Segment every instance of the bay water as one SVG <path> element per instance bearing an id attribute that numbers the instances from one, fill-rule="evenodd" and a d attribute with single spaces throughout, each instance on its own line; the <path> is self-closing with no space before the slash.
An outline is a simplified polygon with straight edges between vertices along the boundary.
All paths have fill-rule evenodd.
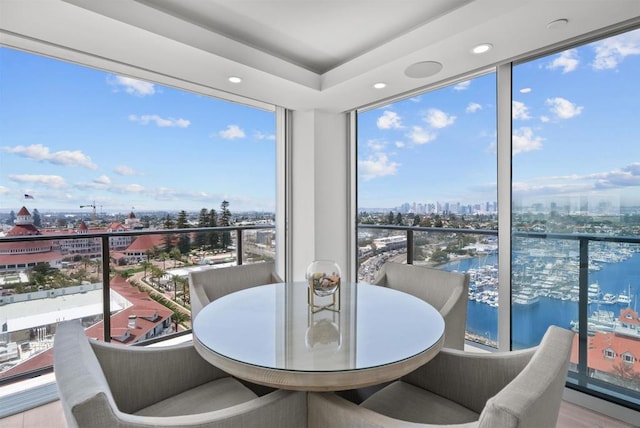
<path id="1" fill-rule="evenodd" d="M 540 297 L 539 302 L 531 305 L 512 305 L 512 349 L 519 349 L 537 345 L 546 331 L 548 326 L 553 324 L 567 329 L 571 329 L 571 321 L 578 321 L 578 303 L 567 300 L 563 300 L 546 297 Z M 628 293 L 632 296 L 631 307 L 635 309 L 640 296 L 638 292 L 640 285 L 640 253 L 635 252 L 632 256 L 623 261 L 608 263 L 602 263 L 599 270 L 589 272 L 588 284 L 598 283 L 602 294 L 610 293 L 616 295 L 623 293 Z M 498 308 L 480 302 L 468 300 L 467 331 L 475 335 L 493 342 L 497 343 Z M 487 264 L 497 266 L 497 254 L 475 258 L 462 259 L 447 264 L 441 267 L 446 270 L 463 272 Z M 612 311 L 617 319 L 621 309 L 627 306 L 622 304 L 604 305 L 593 303 L 589 305 L 589 315 L 598 310 Z"/>

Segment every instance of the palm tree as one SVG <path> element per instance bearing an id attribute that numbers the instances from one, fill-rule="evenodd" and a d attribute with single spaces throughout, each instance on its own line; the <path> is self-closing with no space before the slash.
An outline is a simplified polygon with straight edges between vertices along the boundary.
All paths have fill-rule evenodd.
<path id="1" fill-rule="evenodd" d="M 151 266 L 151 269 L 150 269 L 152 281 L 157 283 L 158 278 L 161 278 L 165 273 L 165 271 L 154 265 L 155 266 Z"/>
<path id="2" fill-rule="evenodd" d="M 147 260 L 148 261 L 143 261 L 141 264 L 143 268 L 144 266 L 144 276 L 146 279 L 147 274 L 147 270 L 153 266 L 152 263 Z"/>
<path id="3" fill-rule="evenodd" d="M 169 257 L 174 260 L 174 268 L 176 267 L 178 260 L 179 262 L 182 258 L 182 254 L 178 248 L 174 247 L 175 248 L 172 248 L 169 254 Z"/>
<path id="4" fill-rule="evenodd" d="M 181 279 L 182 278 L 178 275 L 171 275 L 171 280 L 173 281 L 174 289 L 174 296 L 173 300 L 177 302 L 177 284 Z"/>
<path id="5" fill-rule="evenodd" d="M 158 249 L 155 245 L 145 250 L 145 254 L 147 258 L 147 260 L 148 262 L 150 258 L 154 258 L 158 253 Z"/>
<path id="6" fill-rule="evenodd" d="M 87 267 L 90 263 L 91 265 L 91 259 L 89 257 L 85 256 L 83 258 L 82 256 L 81 262 L 82 262 L 84 266 L 84 270 L 87 271 Z"/>
<path id="7" fill-rule="evenodd" d="M 188 279 L 184 277 L 180 277 L 178 281 L 178 284 L 182 286 L 182 296 L 181 298 L 184 304 L 190 304 L 189 288 L 188 283 Z"/>
<path id="8" fill-rule="evenodd" d="M 165 252 L 161 252 L 158 257 L 159 257 L 160 261 L 161 259 L 163 263 L 163 270 L 166 270 L 166 261 L 169 257 L 169 253 Z"/>
<path id="9" fill-rule="evenodd" d="M 183 312 L 177 309 L 173 313 L 172 317 L 172 321 L 175 327 L 175 330 L 177 333 L 179 325 L 186 322 L 190 320 L 190 316 Z"/>

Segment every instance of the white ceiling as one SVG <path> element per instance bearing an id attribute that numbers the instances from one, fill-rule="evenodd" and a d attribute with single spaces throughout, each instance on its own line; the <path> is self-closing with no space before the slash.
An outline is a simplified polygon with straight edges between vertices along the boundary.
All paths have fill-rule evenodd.
<path id="1" fill-rule="evenodd" d="M 234 95 L 295 109 L 318 109 L 345 111 L 477 71 L 614 26 L 626 26 L 640 23 L 640 0 L 279 0 L 0 0 L 0 43 L 54 56 L 121 73 L 190 88 L 233 99 Z M 408 66 L 421 61 L 439 61 L 444 68 L 431 78 L 408 78 L 404 72 Z M 494 49 L 483 55 L 472 55 L 469 49 L 481 42 L 493 43 Z M 547 29 L 549 22 L 563 18 L 569 23 L 560 29 Z M 227 80 L 230 75 L 242 77 L 243 83 L 233 84 Z M 374 91 L 372 84 L 385 81 L 386 88 Z"/>

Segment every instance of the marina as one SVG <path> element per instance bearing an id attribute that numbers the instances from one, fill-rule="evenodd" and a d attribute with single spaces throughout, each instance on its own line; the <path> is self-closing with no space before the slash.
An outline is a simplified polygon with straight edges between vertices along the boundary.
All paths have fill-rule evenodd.
<path id="1" fill-rule="evenodd" d="M 512 313 L 513 343 L 514 349 L 532 346 L 538 343 L 548 325 L 553 324 L 570 329 L 578 318 L 579 287 L 578 282 L 579 267 L 575 251 L 571 254 L 538 250 L 526 256 L 521 253 L 515 256 L 513 270 Z M 637 248 L 622 245 L 610 246 L 592 252 L 589 268 L 589 329 L 598 328 L 611 331 L 615 328 L 615 319 L 624 308 L 634 308 L 637 304 L 640 281 L 640 255 Z M 473 336 L 481 338 L 488 343 L 497 343 L 497 308 L 499 304 L 498 293 L 497 254 L 491 254 L 476 258 L 460 259 L 442 266 L 446 270 L 470 273 L 467 331 Z"/>

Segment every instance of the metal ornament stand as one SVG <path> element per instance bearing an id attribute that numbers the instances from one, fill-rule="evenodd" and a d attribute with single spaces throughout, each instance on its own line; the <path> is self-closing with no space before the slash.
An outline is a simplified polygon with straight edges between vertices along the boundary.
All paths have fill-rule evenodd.
<path id="1" fill-rule="evenodd" d="M 340 312 L 340 282 L 335 291 L 331 295 L 331 303 L 324 305 L 320 304 L 316 304 L 315 298 L 319 298 L 322 299 L 327 297 L 322 297 L 316 296 L 312 286 L 308 286 L 308 303 L 311 313 L 316 313 L 323 310 L 328 310 L 336 312 Z"/>

